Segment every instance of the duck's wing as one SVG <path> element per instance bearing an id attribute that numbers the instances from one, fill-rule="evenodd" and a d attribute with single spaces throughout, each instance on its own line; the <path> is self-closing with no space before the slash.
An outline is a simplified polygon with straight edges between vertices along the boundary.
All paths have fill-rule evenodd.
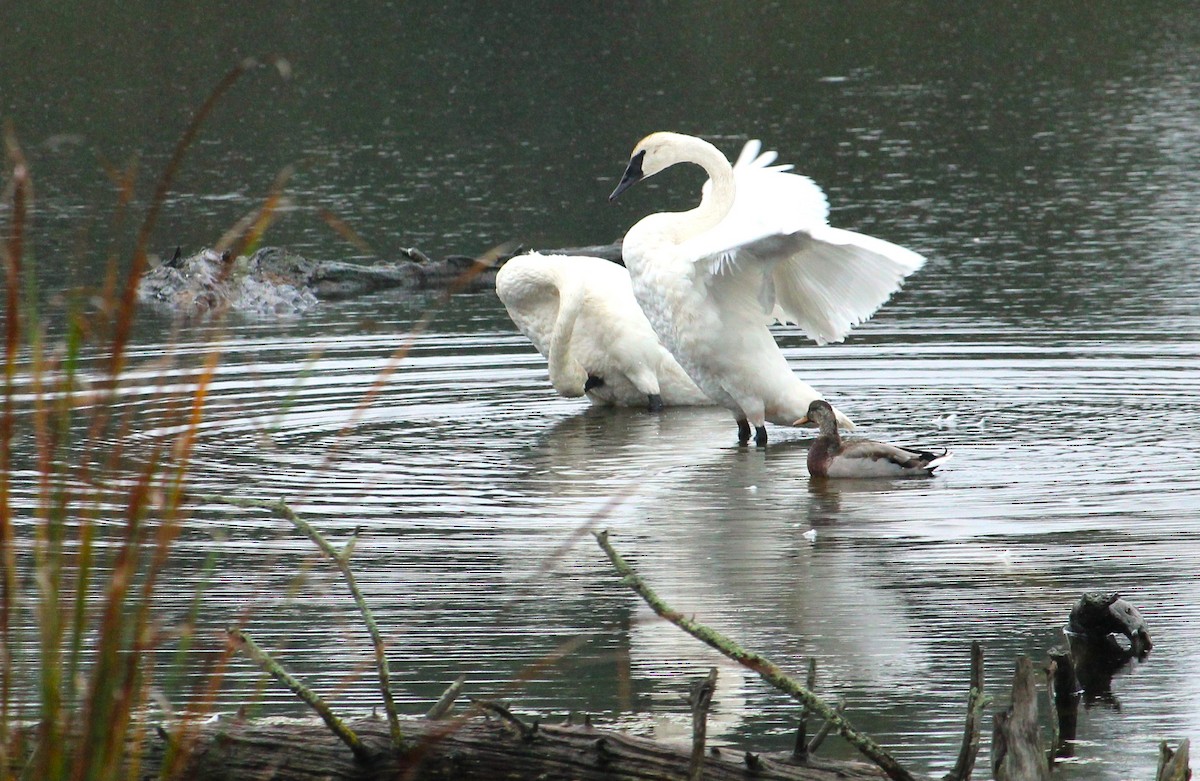
<path id="1" fill-rule="evenodd" d="M 854 326 L 870 317 L 902 285 L 903 279 L 921 267 L 925 259 L 917 253 L 883 240 L 827 225 L 828 204 L 822 190 L 808 178 L 787 172 L 783 166 L 770 166 L 774 154 L 745 149 L 734 170 L 736 194 L 730 213 L 716 227 L 685 242 L 681 248 L 710 276 L 751 274 L 758 289 L 755 297 L 778 321 L 794 323 L 819 344 L 842 341 Z"/>
<path id="2" fill-rule="evenodd" d="M 838 457 L 850 462 L 859 462 L 865 470 L 867 464 L 873 464 L 878 467 L 890 466 L 900 473 L 930 472 L 948 460 L 952 456 L 946 448 L 939 453 L 923 450 L 906 448 L 869 440 L 846 440 Z"/>

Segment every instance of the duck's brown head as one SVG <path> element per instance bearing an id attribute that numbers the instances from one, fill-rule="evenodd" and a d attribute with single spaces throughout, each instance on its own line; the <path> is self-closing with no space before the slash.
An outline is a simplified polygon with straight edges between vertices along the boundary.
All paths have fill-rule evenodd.
<path id="1" fill-rule="evenodd" d="M 837 415 L 829 403 L 820 399 L 811 402 L 805 416 L 796 421 L 794 425 L 798 426 L 810 424 L 815 424 L 820 430 L 821 434 L 826 434 L 830 432 L 836 434 L 838 429 Z"/>

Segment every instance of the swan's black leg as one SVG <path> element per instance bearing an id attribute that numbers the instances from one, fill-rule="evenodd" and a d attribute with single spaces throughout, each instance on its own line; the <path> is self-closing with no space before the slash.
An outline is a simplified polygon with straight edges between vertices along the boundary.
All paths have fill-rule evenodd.
<path id="1" fill-rule="evenodd" d="M 738 443 L 743 446 L 748 444 L 750 438 L 751 428 L 747 419 L 737 419 L 738 429 Z"/>
<path id="2" fill-rule="evenodd" d="M 767 432 L 765 426 L 758 426 L 756 429 L 755 444 L 759 447 L 765 447 L 767 444 Z"/>
<path id="3" fill-rule="evenodd" d="M 648 410 L 651 412 L 660 412 L 663 410 L 664 406 L 662 398 L 660 394 L 648 394 Z"/>

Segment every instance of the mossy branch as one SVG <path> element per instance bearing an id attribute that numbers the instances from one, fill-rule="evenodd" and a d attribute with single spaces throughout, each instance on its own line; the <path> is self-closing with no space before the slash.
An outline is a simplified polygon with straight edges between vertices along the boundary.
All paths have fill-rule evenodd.
<path id="1" fill-rule="evenodd" d="M 979 641 L 973 641 L 971 655 L 970 688 L 968 698 L 967 713 L 962 742 L 956 762 L 950 773 L 945 777 L 944 781 L 969 781 L 975 765 L 981 737 L 981 726 L 985 709 L 992 703 L 992 698 L 984 695 L 983 656 L 982 647 Z"/>
<path id="2" fill-rule="evenodd" d="M 773 686 L 789 695 L 826 720 L 848 742 L 885 772 L 893 781 L 916 781 L 915 777 L 906 770 L 885 750 L 872 739 L 854 728 L 844 717 L 806 688 L 788 676 L 774 663 L 759 654 L 745 650 L 729 638 L 683 615 L 669 606 L 644 582 L 611 545 L 606 530 L 593 534 L 625 584 L 641 597 L 654 612 L 694 637 L 756 673 Z"/>
<path id="3" fill-rule="evenodd" d="M 354 732 L 339 719 L 319 696 L 287 671 L 247 635 L 241 630 L 232 628 L 227 630 L 227 634 L 234 644 L 265 671 L 269 673 L 286 686 L 316 712 L 340 740 L 347 745 L 360 763 L 367 764 L 372 760 L 371 753 Z"/>
<path id="4" fill-rule="evenodd" d="M 373 642 L 380 687 L 393 744 L 398 750 L 401 746 L 402 735 L 397 711 L 391 688 L 390 673 L 384 641 L 371 611 L 358 587 L 349 563 L 360 530 L 356 530 L 352 538 L 340 552 L 313 527 L 302 518 L 284 500 L 270 501 L 224 497 L 214 497 L 221 502 L 237 506 L 269 509 L 292 524 L 312 540 L 323 553 L 332 560 L 342 574 L 362 615 Z"/>

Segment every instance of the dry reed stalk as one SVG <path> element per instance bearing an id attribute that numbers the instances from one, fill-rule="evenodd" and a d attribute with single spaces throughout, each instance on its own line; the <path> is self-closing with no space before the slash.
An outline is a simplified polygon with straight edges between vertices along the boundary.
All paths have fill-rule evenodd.
<path id="1" fill-rule="evenodd" d="M 0 405 L 0 727 L 0 780 L 13 779 L 17 772 L 42 779 L 111 779 L 138 776 L 145 723 L 138 714 L 148 705 L 155 656 L 164 636 L 155 623 L 151 602 L 182 524 L 181 505 L 188 465 L 220 353 L 209 351 L 195 385 L 182 403 L 165 396 L 168 418 L 183 422 L 173 440 L 127 462 L 127 447 L 136 422 L 133 410 L 120 414 L 118 391 L 137 305 L 136 290 L 148 263 L 147 248 L 156 220 L 185 154 L 218 101 L 255 62 L 247 60 L 227 72 L 191 119 L 159 178 L 146 215 L 139 226 L 129 274 L 118 285 L 116 255 L 111 255 L 99 313 L 112 327 L 72 311 L 61 349 L 47 353 L 33 300 L 21 301 L 32 176 L 11 128 L 3 136 L 11 171 L 5 196 L 12 208 L 1 247 L 5 279 L 5 383 Z M 13 688 L 17 632 L 13 622 L 20 600 L 20 570 L 13 504 L 13 442 L 16 428 L 27 419 L 31 422 L 36 490 L 30 521 L 32 603 L 35 608 L 38 718 L 32 732 L 14 728 Z M 77 399 L 75 384 L 82 348 L 89 337 L 106 332 L 107 374 L 100 395 Z M 186 716 L 198 719 L 210 710 L 232 649 L 225 648 L 203 690 L 190 704 Z M 135 168 L 109 172 L 118 186 L 117 224 L 123 224 L 134 190 Z M 241 242 L 258 241 L 279 206 L 283 177 Z M 97 528 L 115 512 L 120 513 L 119 534 L 111 554 L 104 554 Z M 181 665 L 191 642 L 182 642 L 175 661 Z M 30 409 L 17 409 L 18 383 L 21 397 L 30 399 Z M 82 438 L 72 438 L 78 423 L 87 425 Z M 18 381 L 17 369 L 24 362 L 29 374 Z M 87 418 L 76 414 L 86 404 Z"/>
<path id="2" fill-rule="evenodd" d="M 12 616 L 17 597 L 16 557 L 10 491 L 14 410 L 13 402 L 15 373 L 21 334 L 19 296 L 27 200 L 30 187 L 28 169 L 10 125 L 5 130 L 5 143 L 8 159 L 12 165 L 9 188 L 12 206 L 8 235 L 3 243 L 3 258 L 6 288 L 4 386 L 2 405 L 0 409 L 0 552 L 4 573 L 0 581 L 0 778 L 9 778 L 14 761 L 10 754 L 10 718 L 11 684 L 13 668 Z"/>

